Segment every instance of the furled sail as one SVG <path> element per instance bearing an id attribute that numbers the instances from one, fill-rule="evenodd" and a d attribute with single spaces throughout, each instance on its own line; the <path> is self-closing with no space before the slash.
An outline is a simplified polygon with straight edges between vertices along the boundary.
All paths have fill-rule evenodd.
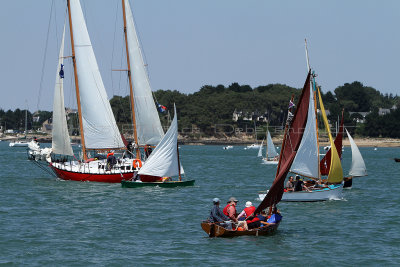
<path id="1" fill-rule="evenodd" d="M 259 149 L 258 151 L 258 155 L 256 156 L 261 157 L 262 157 L 262 152 L 264 139 L 263 139 Z"/>
<path id="2" fill-rule="evenodd" d="M 344 120 L 343 111 L 342 114 L 342 118 L 341 123 L 339 128 L 339 132 L 338 132 L 334 142 L 335 146 L 339 156 L 339 158 L 341 158 L 342 152 L 342 144 L 343 134 L 344 124 Z M 327 175 L 329 174 L 331 159 L 331 149 L 329 149 L 325 156 L 324 156 L 320 162 L 320 171 L 321 175 Z"/>
<path id="3" fill-rule="evenodd" d="M 167 132 L 146 161 L 143 166 L 139 171 L 138 174 L 148 175 L 162 177 L 168 177 L 175 176 L 179 175 L 178 152 L 177 144 L 178 130 L 177 116 L 176 112 L 176 108 L 174 108 L 174 117 L 170 126 Z"/>
<path id="4" fill-rule="evenodd" d="M 92 46 L 87 29 L 79 0 L 70 0 L 72 29 L 74 34 L 74 40 L 76 64 L 79 81 L 79 90 L 82 114 L 82 120 L 85 142 L 85 147 L 89 149 L 99 149 L 120 148 L 124 147 L 107 95 L 99 70 Z"/>
<path id="5" fill-rule="evenodd" d="M 330 129 L 325 110 L 322 100 L 321 94 L 319 88 L 317 87 L 318 94 L 321 111 L 322 116 L 326 130 L 327 130 L 330 142 L 331 148 L 331 157 L 330 168 L 327 181 L 330 183 L 339 183 L 343 181 L 343 171 L 339 155 L 334 144 Z"/>
<path id="6" fill-rule="evenodd" d="M 310 98 L 310 72 L 309 72 L 299 99 L 295 113 L 291 121 L 287 122 L 288 126 L 283 141 L 277 173 L 273 183 L 266 196 L 256 209 L 255 214 L 274 204 L 277 204 L 282 198 L 284 187 L 284 181 L 298 150 L 301 141 L 303 136 L 305 125 L 306 127 L 308 109 Z"/>
<path id="7" fill-rule="evenodd" d="M 269 131 L 267 131 L 267 152 L 266 157 L 269 158 L 274 158 L 279 155 L 278 154 L 276 151 L 275 146 L 273 142 Z"/>
<path id="8" fill-rule="evenodd" d="M 64 42 L 65 36 L 65 24 L 64 27 L 59 55 L 54 94 L 53 103 L 52 144 L 52 153 L 57 154 L 73 156 L 73 151 L 70 142 L 66 118 L 64 102 L 63 81 L 64 76 L 63 69 Z"/>
<path id="9" fill-rule="evenodd" d="M 307 124 L 304 130 L 304 134 L 300 145 L 290 171 L 294 173 L 308 177 L 315 178 L 319 178 L 319 150 L 318 146 L 316 124 L 315 105 L 312 88 L 309 87 L 310 92 L 310 96 L 308 106 Z"/>
<path id="10" fill-rule="evenodd" d="M 133 85 L 134 107 L 136 122 L 136 126 L 138 138 L 137 142 L 140 145 L 150 144 L 151 145 L 157 145 L 164 135 L 164 134 L 153 97 L 149 80 L 146 70 L 138 38 L 132 13 L 129 2 L 129 0 L 125 1 L 126 17 L 126 25 L 129 56 L 130 56 L 130 66 Z"/>
<path id="11" fill-rule="evenodd" d="M 351 168 L 349 172 L 349 175 L 354 177 L 367 176 L 367 172 L 365 163 L 361 154 L 356 144 L 353 139 L 349 133 L 346 128 L 347 137 L 348 136 L 351 147 L 352 155 L 352 161 Z"/>

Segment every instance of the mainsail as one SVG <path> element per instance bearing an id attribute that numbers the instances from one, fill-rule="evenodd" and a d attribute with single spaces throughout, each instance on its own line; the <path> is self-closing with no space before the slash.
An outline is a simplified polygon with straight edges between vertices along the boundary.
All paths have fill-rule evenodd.
<path id="1" fill-rule="evenodd" d="M 76 64 L 79 79 L 79 91 L 82 114 L 82 122 L 83 126 L 85 147 L 89 149 L 101 149 L 122 148 L 124 145 L 119 132 L 106 92 L 99 70 L 92 46 L 87 29 L 79 0 L 69 0 L 71 9 L 71 20 L 74 37 L 74 41 Z"/>
<path id="2" fill-rule="evenodd" d="M 157 145 L 164 135 L 162 127 L 154 101 L 148 76 L 146 70 L 138 38 L 132 13 L 129 2 L 129 0 L 125 1 L 126 17 L 126 26 L 129 56 L 131 57 L 130 64 L 133 85 L 134 107 L 136 122 L 137 135 L 138 137 L 137 143 L 140 145 Z"/>
<path id="3" fill-rule="evenodd" d="M 315 104 L 312 89 L 309 85 L 310 95 L 308 106 L 307 124 L 304 130 L 304 134 L 300 145 L 290 171 L 297 174 L 312 178 L 319 178 L 319 151 L 317 139 L 316 119 L 315 110 Z"/>
<path id="4" fill-rule="evenodd" d="M 266 196 L 256 209 L 255 213 L 260 212 L 271 205 L 276 204 L 281 200 L 283 193 L 284 185 L 284 181 L 298 150 L 303 135 L 307 120 L 308 109 L 310 98 L 310 72 L 309 72 L 299 99 L 295 113 L 291 121 L 288 121 L 283 142 L 276 177 Z"/>
<path id="5" fill-rule="evenodd" d="M 138 174 L 148 175 L 162 177 L 170 177 L 179 175 L 178 150 L 177 144 L 178 130 L 177 116 L 176 112 L 176 108 L 174 108 L 174 117 L 170 126 L 167 132 L 159 143 L 149 157 L 145 162 L 143 166 L 139 171 Z M 183 168 L 180 169 L 183 170 Z"/>
<path id="6" fill-rule="evenodd" d="M 70 142 L 66 118 L 64 102 L 63 81 L 63 58 L 64 50 L 65 28 L 65 24 L 64 27 L 59 56 L 56 78 L 54 93 L 53 106 L 53 112 L 52 145 L 52 153 L 57 154 L 73 156 L 73 151 Z"/>
<path id="7" fill-rule="evenodd" d="M 273 142 L 269 131 L 267 131 L 267 145 L 266 158 L 274 158 L 279 155 L 278 154 L 276 151 L 275 146 Z"/>
<path id="8" fill-rule="evenodd" d="M 352 155 L 352 161 L 351 168 L 349 172 L 349 175 L 355 177 L 366 176 L 367 174 L 365 163 L 361 154 L 358 148 L 353 139 L 349 133 L 346 128 L 347 137 L 348 136 L 351 147 Z"/>

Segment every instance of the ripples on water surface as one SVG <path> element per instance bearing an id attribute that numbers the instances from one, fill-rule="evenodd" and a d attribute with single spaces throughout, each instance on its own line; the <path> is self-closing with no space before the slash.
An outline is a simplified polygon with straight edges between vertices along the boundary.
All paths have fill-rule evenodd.
<path id="1" fill-rule="evenodd" d="M 353 180 L 353 189 L 344 191 L 345 200 L 319 203 L 281 203 L 279 207 L 285 217 L 276 235 L 269 237 L 243 237 L 226 239 L 208 238 L 200 227 L 200 221 L 208 216 L 212 198 L 219 197 L 223 203 L 232 195 L 239 199 L 239 211 L 243 208 L 245 202 L 249 200 L 257 204 L 257 192 L 271 185 L 276 166 L 261 164 L 261 159 L 256 158 L 257 151 L 237 146 L 230 150 L 223 150 L 221 146 L 181 146 L 181 158 L 188 178 L 196 180 L 196 186 L 172 189 L 151 188 L 125 189 L 118 184 L 109 184 L 63 181 L 56 179 L 39 169 L 27 160 L 24 148 L 9 148 L 7 142 L 0 142 L 0 264 L 53 266 L 58 265 L 113 265 L 117 266 L 162 264 L 190 266 L 195 265 L 251 264 L 262 265 L 325 265 L 329 266 L 374 265 L 400 265 L 400 218 L 399 213 L 400 163 L 395 163 L 393 158 L 400 155 L 400 148 L 360 148 L 367 165 L 369 176 Z M 348 172 L 351 160 L 350 148 L 345 147 L 343 169 Z"/>

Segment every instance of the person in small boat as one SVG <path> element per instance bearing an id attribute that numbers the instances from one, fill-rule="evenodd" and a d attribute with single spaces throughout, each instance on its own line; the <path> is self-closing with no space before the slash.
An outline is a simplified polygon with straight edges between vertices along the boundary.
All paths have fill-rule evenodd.
<path id="1" fill-rule="evenodd" d="M 261 227 L 264 226 L 266 226 L 273 223 L 277 223 L 281 221 L 282 217 L 282 216 L 276 206 L 274 206 L 272 214 L 269 216 L 268 217 L 266 213 L 261 213 L 261 214 L 256 216 L 260 219 Z"/>
<path id="2" fill-rule="evenodd" d="M 310 191 L 305 185 L 303 181 L 301 180 L 299 175 L 296 175 L 296 180 L 294 184 L 294 191 L 296 192 L 305 190 Z"/>
<path id="3" fill-rule="evenodd" d="M 259 227 L 259 225 L 258 221 L 259 221 L 258 217 L 254 215 L 255 208 L 252 203 L 253 202 L 247 201 L 244 210 L 239 214 L 238 218 L 240 218 L 243 216 L 246 220 L 242 222 L 243 221 L 239 221 L 238 227 L 241 226 L 245 228 L 245 230 Z"/>
<path id="4" fill-rule="evenodd" d="M 293 176 L 290 176 L 286 184 L 286 188 L 285 186 L 286 191 L 293 191 L 294 189 L 294 185 Z"/>
<path id="5" fill-rule="evenodd" d="M 246 204 L 246 209 L 245 207 L 246 213 L 246 221 L 248 229 L 252 229 L 260 227 L 261 223 L 260 224 L 260 219 L 254 213 L 256 209 L 249 200 Z"/>
<path id="6" fill-rule="evenodd" d="M 213 207 L 210 212 L 210 215 L 209 220 L 211 223 L 215 223 L 224 227 L 226 227 L 230 229 L 232 229 L 232 223 L 230 222 L 230 218 L 221 212 L 220 208 L 219 207 L 220 201 L 218 198 L 214 198 L 213 201 Z"/>
<path id="7" fill-rule="evenodd" d="M 238 201 L 235 197 L 231 197 L 228 201 L 227 204 L 223 210 L 224 215 L 228 216 L 232 221 L 237 222 L 237 215 L 236 206 Z"/>

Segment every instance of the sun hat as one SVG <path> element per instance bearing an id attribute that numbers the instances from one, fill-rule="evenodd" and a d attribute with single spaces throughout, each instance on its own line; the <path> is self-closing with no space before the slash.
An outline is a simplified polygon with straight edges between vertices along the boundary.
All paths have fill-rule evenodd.
<path id="1" fill-rule="evenodd" d="M 213 203 L 219 203 L 220 202 L 219 198 L 214 198 L 213 201 Z"/>
<path id="2" fill-rule="evenodd" d="M 238 200 L 234 197 L 230 197 L 228 203 L 231 202 L 238 202 Z"/>
<path id="3" fill-rule="evenodd" d="M 252 202 L 248 201 L 247 201 L 245 205 L 247 207 L 251 207 L 252 206 Z"/>

